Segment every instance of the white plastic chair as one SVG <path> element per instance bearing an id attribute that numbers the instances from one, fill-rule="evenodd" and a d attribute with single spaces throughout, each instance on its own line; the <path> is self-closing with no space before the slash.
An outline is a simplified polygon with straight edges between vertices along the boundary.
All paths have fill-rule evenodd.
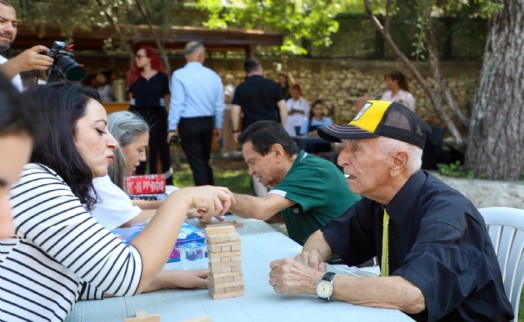
<path id="1" fill-rule="evenodd" d="M 497 256 L 503 279 L 505 291 L 513 307 L 516 321 L 518 320 L 519 302 L 524 280 L 524 210 L 515 208 L 505 207 L 489 207 L 478 209 L 486 222 L 489 235 L 493 244 Z"/>

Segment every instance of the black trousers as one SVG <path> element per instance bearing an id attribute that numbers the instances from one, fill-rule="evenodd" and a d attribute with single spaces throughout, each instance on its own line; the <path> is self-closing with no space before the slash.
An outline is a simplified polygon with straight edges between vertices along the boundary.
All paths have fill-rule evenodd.
<path id="1" fill-rule="evenodd" d="M 151 174 L 162 174 L 169 170 L 171 163 L 170 161 L 169 146 L 167 142 L 167 112 L 164 107 L 152 107 L 144 108 L 131 106 L 130 111 L 141 115 L 147 122 L 150 128 L 150 135 L 148 147 L 148 160 Z M 140 166 L 137 167 L 136 174 L 145 174 L 146 170 L 146 162 L 141 162 Z M 157 169 L 157 164 L 158 156 L 160 159 L 161 168 Z"/>
<path id="2" fill-rule="evenodd" d="M 214 121 L 214 117 L 181 118 L 178 127 L 178 132 L 180 136 L 182 149 L 186 155 L 189 164 L 193 175 L 195 186 L 208 185 L 214 185 L 213 172 L 210 163 L 212 141 L 213 137 Z"/>

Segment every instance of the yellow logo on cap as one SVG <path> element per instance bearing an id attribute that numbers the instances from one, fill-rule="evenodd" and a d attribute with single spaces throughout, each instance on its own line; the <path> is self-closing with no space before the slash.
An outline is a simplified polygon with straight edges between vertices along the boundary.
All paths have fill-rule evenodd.
<path id="1" fill-rule="evenodd" d="M 383 118 L 385 112 L 392 102 L 388 101 L 379 101 L 371 100 L 366 103 L 361 111 L 357 115 L 348 125 L 356 126 L 371 133 L 374 133 L 377 127 Z"/>

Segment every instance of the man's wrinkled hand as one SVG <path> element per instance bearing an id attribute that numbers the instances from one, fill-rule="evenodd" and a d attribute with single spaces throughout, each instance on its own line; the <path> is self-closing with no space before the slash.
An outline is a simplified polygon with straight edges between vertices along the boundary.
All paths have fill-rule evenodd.
<path id="1" fill-rule="evenodd" d="M 307 266 L 313 268 L 311 269 L 317 270 L 321 272 L 325 272 L 326 271 L 326 267 L 325 263 L 322 258 L 320 252 L 316 251 L 317 250 L 313 250 L 311 251 L 305 251 L 296 256 L 295 259 L 296 260 L 300 263 Z"/>

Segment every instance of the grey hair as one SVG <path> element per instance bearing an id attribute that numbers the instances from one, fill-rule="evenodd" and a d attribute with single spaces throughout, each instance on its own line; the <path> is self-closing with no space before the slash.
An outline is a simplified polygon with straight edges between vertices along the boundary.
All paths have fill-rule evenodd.
<path id="1" fill-rule="evenodd" d="M 380 145 L 384 148 L 387 153 L 403 151 L 407 153 L 408 157 L 407 168 L 412 174 L 417 171 L 421 168 L 422 162 L 422 154 L 423 150 L 417 146 L 401 141 L 382 136 L 379 137 Z"/>
<path id="2" fill-rule="evenodd" d="M 113 183 L 124 190 L 124 179 L 127 175 L 127 163 L 122 148 L 127 146 L 132 143 L 141 135 L 149 132 L 149 127 L 147 123 L 140 115 L 126 111 L 122 111 L 118 112 L 112 113 L 108 116 L 108 130 L 114 137 L 120 146 L 115 151 L 115 157 L 113 165 L 109 167 L 109 175 Z"/>

